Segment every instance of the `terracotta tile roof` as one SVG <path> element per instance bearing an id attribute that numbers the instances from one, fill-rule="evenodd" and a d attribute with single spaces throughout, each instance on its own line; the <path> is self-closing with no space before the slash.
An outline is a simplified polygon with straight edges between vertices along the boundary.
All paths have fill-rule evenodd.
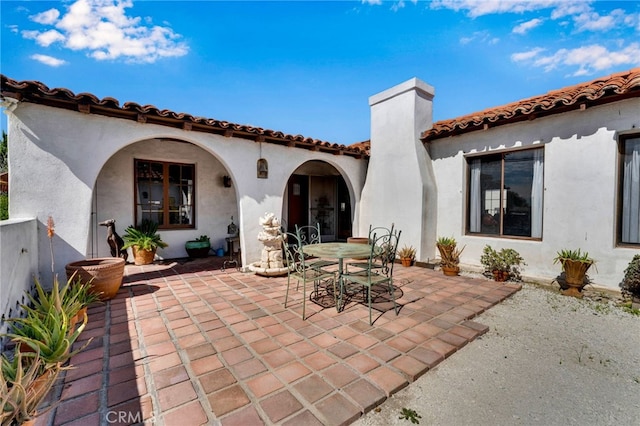
<path id="1" fill-rule="evenodd" d="M 89 93 L 82 93 L 76 94 L 65 88 L 49 88 L 39 81 L 16 81 L 0 74 L 1 98 L 12 98 L 22 102 L 29 102 L 59 108 L 106 116 L 132 120 L 142 123 L 154 124 L 194 131 L 209 133 L 220 134 L 225 136 L 252 140 L 259 142 L 271 143 L 315 151 L 362 158 L 367 157 L 369 153 L 361 148 L 332 143 L 299 135 L 290 135 L 282 132 L 195 116 L 185 113 L 179 113 L 168 110 L 161 110 L 152 105 L 142 105 L 132 102 L 127 102 L 121 107 L 118 100 L 110 97 L 99 99 L 94 95 Z"/>
<path id="2" fill-rule="evenodd" d="M 550 92 L 545 95 L 530 98 L 452 119 L 434 123 L 432 129 L 425 131 L 421 136 L 423 143 L 433 140 L 520 121 L 530 120 L 540 117 L 617 101 L 628 98 L 640 97 L 640 68 L 635 68 L 630 70 Z"/>

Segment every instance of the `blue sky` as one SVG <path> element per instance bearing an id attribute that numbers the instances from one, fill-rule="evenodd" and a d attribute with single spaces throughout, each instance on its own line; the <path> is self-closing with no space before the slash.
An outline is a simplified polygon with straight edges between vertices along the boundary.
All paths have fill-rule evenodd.
<path id="1" fill-rule="evenodd" d="M 1 43 L 0 72 L 15 80 L 37 80 L 52 88 L 59 87 L 117 99 L 121 105 L 128 102 L 279 131 L 347 145 L 370 138 L 368 97 L 415 77 L 435 87 L 434 121 L 452 118 L 640 66 L 640 1 L 505 0 L 363 1 L 123 1 L 101 0 L 41 1 L 0 1 Z M 6 117 L 2 113 L 1 129 L 6 130 Z"/>

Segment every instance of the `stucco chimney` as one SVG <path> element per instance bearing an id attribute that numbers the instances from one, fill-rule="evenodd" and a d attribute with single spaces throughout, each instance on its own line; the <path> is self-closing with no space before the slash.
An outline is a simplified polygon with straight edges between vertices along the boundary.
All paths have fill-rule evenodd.
<path id="1" fill-rule="evenodd" d="M 414 78 L 370 97 L 369 102 L 371 109 L 371 137 L 370 160 L 360 206 L 359 235 L 366 235 L 369 225 L 378 226 L 390 226 L 393 222 L 402 232 L 399 246 L 412 245 L 417 249 L 417 260 L 426 261 L 432 256 L 435 250 L 436 212 L 436 188 L 430 158 L 420 139 L 420 133 L 432 127 L 432 102 L 435 92 L 433 87 L 416 78 Z"/>

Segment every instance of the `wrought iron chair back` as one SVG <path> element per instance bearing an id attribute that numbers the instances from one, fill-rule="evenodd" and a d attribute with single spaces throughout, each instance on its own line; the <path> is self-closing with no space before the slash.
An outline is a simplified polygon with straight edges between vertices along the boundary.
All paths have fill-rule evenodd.
<path id="1" fill-rule="evenodd" d="M 367 270 L 369 274 L 374 273 L 380 273 L 392 278 L 393 270 L 395 262 L 401 230 L 394 230 L 391 228 L 390 232 L 381 234 L 374 233 L 370 240 L 371 246 L 372 247 L 371 254 L 367 262 Z"/>
<path id="2" fill-rule="evenodd" d="M 287 232 L 283 234 L 283 243 L 286 260 L 290 273 L 293 272 L 302 273 L 306 269 L 305 260 L 306 257 L 302 251 L 302 245 L 297 235 L 297 234 Z"/>
<path id="3" fill-rule="evenodd" d="M 378 235 L 380 239 L 384 236 L 388 236 L 389 242 L 392 242 L 390 236 L 397 233 L 397 238 L 392 239 L 396 242 L 396 247 L 392 247 L 387 243 L 385 245 L 384 250 L 380 250 L 372 263 L 366 259 L 360 259 L 355 262 L 351 262 L 347 263 L 347 269 L 350 267 L 355 267 L 368 270 L 376 269 L 388 276 L 392 268 L 393 263 L 395 260 L 395 255 L 397 251 L 397 243 L 401 231 L 395 229 L 395 225 L 393 222 L 390 228 L 379 226 L 374 228 L 371 224 L 369 227 L 368 239 L 370 244 L 375 247 L 374 241 Z"/>
<path id="4" fill-rule="evenodd" d="M 344 281 L 350 285 L 361 285 L 366 293 L 369 312 L 369 321 L 371 325 L 373 324 L 372 317 L 372 293 L 374 285 L 377 290 L 385 285 L 390 297 L 393 302 L 394 310 L 397 316 L 399 311 L 398 306 L 395 300 L 393 281 L 393 269 L 401 231 L 398 230 L 378 235 L 375 231 L 370 240 L 371 249 L 369 258 L 366 263 L 366 268 L 354 273 L 347 272 L 343 276 Z"/>
<path id="5" fill-rule="evenodd" d="M 318 244 L 322 243 L 320 223 L 313 225 L 300 226 L 296 224 L 295 227 L 297 238 L 301 246 L 309 244 Z M 332 265 L 336 265 L 338 262 L 334 260 L 325 260 L 327 259 L 320 260 L 316 259 L 309 262 L 308 266 L 312 266 L 318 268 L 326 267 Z M 302 254 L 301 250 L 299 254 Z"/>
<path id="6" fill-rule="evenodd" d="M 296 224 L 295 229 L 298 238 L 303 245 L 310 244 L 317 244 L 322 242 L 321 235 L 320 224 L 300 226 Z"/>
<path id="7" fill-rule="evenodd" d="M 288 268 L 287 284 L 284 307 L 287 307 L 291 279 L 297 280 L 296 290 L 298 290 L 301 281 L 303 285 L 303 305 L 302 318 L 306 320 L 306 301 L 307 297 L 306 290 L 306 286 L 307 282 L 313 282 L 314 287 L 313 291 L 317 295 L 320 282 L 324 282 L 331 281 L 333 288 L 334 296 L 336 292 L 335 283 L 335 272 L 324 270 L 312 263 L 307 262 L 307 258 L 301 249 L 304 245 L 297 234 L 289 233 L 284 233 L 283 238 L 284 249 Z"/>

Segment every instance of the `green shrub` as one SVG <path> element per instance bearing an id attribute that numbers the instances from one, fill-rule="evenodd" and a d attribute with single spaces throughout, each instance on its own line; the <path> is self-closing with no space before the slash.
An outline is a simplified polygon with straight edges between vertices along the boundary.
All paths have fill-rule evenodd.
<path id="1" fill-rule="evenodd" d="M 7 194 L 3 193 L 4 194 L 0 194 L 0 220 L 5 220 L 9 219 L 8 208 L 9 203 L 9 199 Z"/>
<path id="2" fill-rule="evenodd" d="M 623 294 L 632 295 L 636 297 L 640 297 L 640 253 L 639 255 L 635 255 L 626 268 L 624 277 L 620 285 Z"/>

